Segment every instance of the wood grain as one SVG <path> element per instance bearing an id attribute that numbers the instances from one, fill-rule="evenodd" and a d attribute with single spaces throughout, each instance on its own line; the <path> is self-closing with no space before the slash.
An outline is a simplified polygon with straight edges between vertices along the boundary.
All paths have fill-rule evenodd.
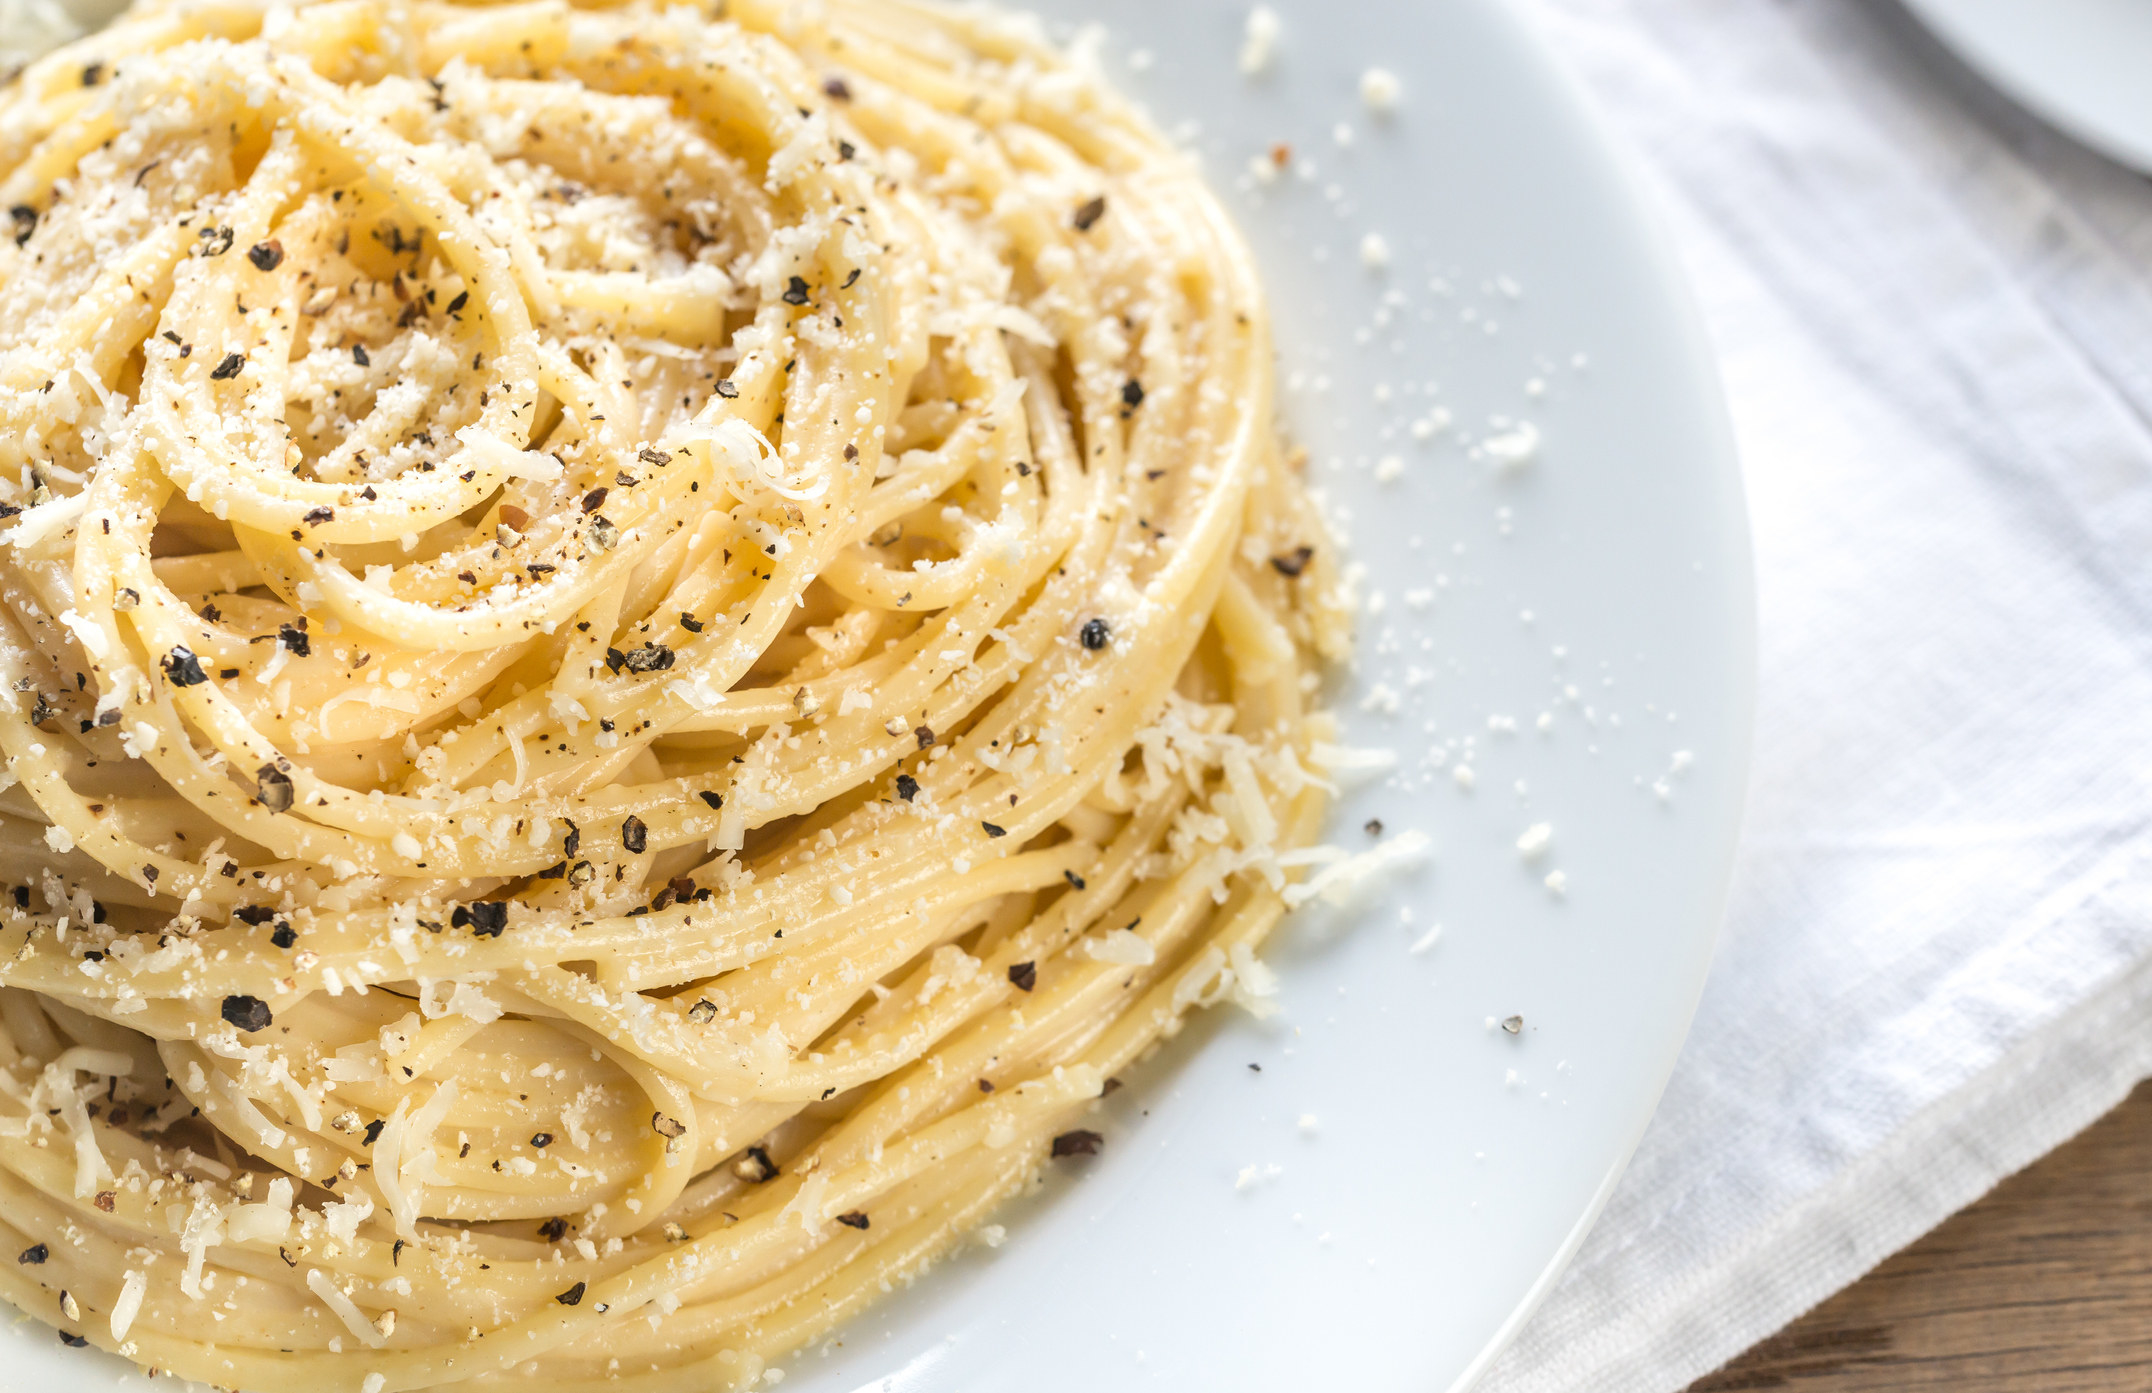
<path id="1" fill-rule="evenodd" d="M 1798 1393 L 1901 1393 L 1945 1388 L 1957 1393 L 2142 1393 L 2152 1388 L 2152 1082 L 2146 1083 L 2107 1117 L 1774 1337 L 1691 1386 L 1689 1393 L 1788 1388 Z"/>

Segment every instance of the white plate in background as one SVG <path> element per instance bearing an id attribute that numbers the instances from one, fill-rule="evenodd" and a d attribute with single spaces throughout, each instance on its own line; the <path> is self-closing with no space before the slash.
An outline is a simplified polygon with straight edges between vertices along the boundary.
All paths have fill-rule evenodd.
<path id="1" fill-rule="evenodd" d="M 1262 1024 L 1221 1008 L 1141 1069 L 1103 1111 L 1104 1155 L 1056 1167 L 1046 1192 L 1006 1212 L 1007 1244 L 958 1257 L 788 1365 L 787 1393 L 1391 1390 L 1431 1393 L 1462 1386 L 1521 1321 L 1587 1230 L 1648 1120 L 1686 1031 L 1714 945 L 1743 793 L 1752 701 L 1754 635 L 1745 511 L 1710 357 L 1667 249 L 1563 79 L 1497 0 L 1270 1 L 1284 19 L 1273 69 L 1251 80 L 1237 70 L 1245 7 L 1233 0 L 1044 0 L 1049 15 L 1106 24 L 1108 61 L 1168 126 L 1198 118 L 1190 139 L 1258 247 L 1276 303 L 1285 412 L 1383 604 L 1365 620 L 1359 666 L 1338 691 L 1351 743 L 1396 748 L 1401 771 L 1341 805 L 1332 838 L 1363 846 L 1368 818 L 1433 837 L 1433 860 L 1375 888 L 1350 911 L 1301 916 L 1270 955 L 1284 978 L 1282 1015 Z M 26 1393 L 98 1393 L 121 1385 L 118 1360 L 62 1347 L 42 1324 L 0 1330 L 8 1387 Z M 1505 470 L 1480 446 L 1524 422 L 1540 437 L 1532 459 Z M 1377 118 L 1358 95 L 1369 66 L 1390 69 L 1403 89 L 1395 115 Z M 1294 170 L 1262 185 L 1248 167 L 1288 142 Z M 1543 860 L 1521 858 L 1517 838 L 1542 821 L 1554 829 Z M 1388 249 L 1386 268 L 1363 262 L 1370 234 Z M 1490 1024 L 1521 1013 L 1518 1037 Z M 1449 421 L 1422 442 L 1413 423 Z"/>
<path id="2" fill-rule="evenodd" d="M 1903 0 L 1907 6 L 1949 50 L 2005 94 L 2064 133 L 2118 162 L 2152 175 L 2152 5 L 2143 0 Z"/>

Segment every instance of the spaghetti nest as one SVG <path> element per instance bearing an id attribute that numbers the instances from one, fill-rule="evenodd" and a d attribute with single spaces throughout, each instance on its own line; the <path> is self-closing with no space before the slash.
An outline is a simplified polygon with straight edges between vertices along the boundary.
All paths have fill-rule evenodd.
<path id="1" fill-rule="evenodd" d="M 221 1386 L 370 1393 L 514 1377 L 520 1387 L 738 1387 L 941 1252 L 1054 1156 L 1096 1147 L 1084 1110 L 1193 1006 L 1272 990 L 1255 951 L 1286 907 L 1338 878 L 1313 841 L 1336 752 L 1309 701 L 1315 660 L 1343 650 L 1344 586 L 1272 429 L 1267 326 L 1246 250 L 1180 155 L 1028 24 L 883 0 L 734 0 L 721 18 L 678 8 L 204 1 L 149 5 L 33 66 L 0 95 L 0 476 L 0 702 L 0 876 L 0 1256 L 4 1295 L 68 1337 Z"/>

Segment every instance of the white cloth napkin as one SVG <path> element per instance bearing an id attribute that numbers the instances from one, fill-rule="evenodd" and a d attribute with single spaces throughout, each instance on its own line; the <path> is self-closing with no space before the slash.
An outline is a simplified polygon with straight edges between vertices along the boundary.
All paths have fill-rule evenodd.
<path id="1" fill-rule="evenodd" d="M 1763 693 L 1754 779 L 1730 920 L 1693 1035 L 1640 1152 L 1574 1264 L 1479 1393 L 1671 1393 L 1769 1334 L 2116 1104 L 2152 1063 L 2152 182 L 2077 149 L 1982 88 L 1894 6 L 1868 0 L 1532 0 L 1542 30 L 1661 196 L 1718 349 L 1744 456 L 1758 553 Z"/>

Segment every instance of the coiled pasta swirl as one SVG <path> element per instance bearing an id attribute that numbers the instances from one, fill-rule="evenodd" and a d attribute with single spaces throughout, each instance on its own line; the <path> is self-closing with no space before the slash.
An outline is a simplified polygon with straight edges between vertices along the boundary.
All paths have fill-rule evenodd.
<path id="1" fill-rule="evenodd" d="M 0 702 L 0 876 L 0 1203 L 0 1291 L 35 1316 L 149 1366 L 228 1386 L 379 1393 L 509 1377 L 536 1388 L 739 1386 L 939 1253 L 1054 1156 L 1096 1146 L 1080 1117 L 1116 1074 L 1204 1002 L 1270 991 L 1256 948 L 1299 892 L 1328 787 L 1313 664 L 1344 651 L 1345 587 L 1272 426 L 1267 322 L 1245 248 L 1179 154 L 1027 23 L 888 0 L 735 0 L 719 15 L 658 5 L 155 2 L 32 66 L 0 95 L 0 432 Z"/>

